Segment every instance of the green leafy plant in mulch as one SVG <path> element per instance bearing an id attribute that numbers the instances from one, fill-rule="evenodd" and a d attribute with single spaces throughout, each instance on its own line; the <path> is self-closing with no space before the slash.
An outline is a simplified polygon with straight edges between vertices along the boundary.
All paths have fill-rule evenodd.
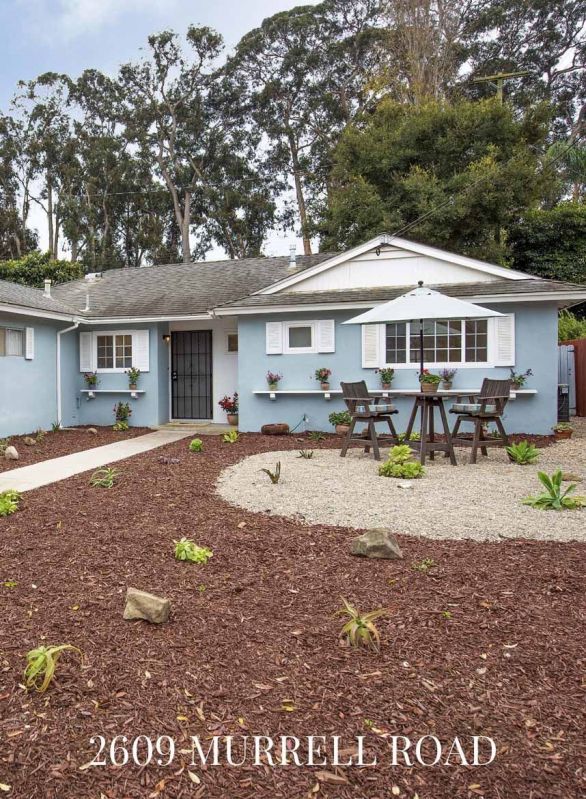
<path id="1" fill-rule="evenodd" d="M 7 448 L 10 444 L 10 437 L 5 437 L 7 438 L 0 438 L 0 457 L 3 457 Z"/>
<path id="2" fill-rule="evenodd" d="M 320 431 L 311 431 L 308 435 L 309 440 L 318 443 L 326 439 L 326 436 Z"/>
<path id="3" fill-rule="evenodd" d="M 299 450 L 299 453 L 298 458 L 307 459 L 312 459 L 314 455 L 314 451 L 313 450 L 309 450 L 301 449 L 303 450 Z"/>
<path id="4" fill-rule="evenodd" d="M 93 473 L 90 480 L 90 485 L 93 487 L 105 488 L 109 489 L 112 488 L 119 478 L 119 471 L 112 467 L 107 467 L 100 469 Z"/>
<path id="5" fill-rule="evenodd" d="M 1 582 L 0 585 L 4 588 L 9 589 L 13 589 L 17 587 L 18 586 L 18 582 L 14 580 L 9 579 Z"/>
<path id="6" fill-rule="evenodd" d="M 223 443 L 233 444 L 238 442 L 239 438 L 239 434 L 236 430 L 232 430 L 227 433 L 223 435 Z"/>
<path id="7" fill-rule="evenodd" d="M 42 445 L 46 435 L 46 431 L 42 430 L 44 429 L 39 428 L 35 433 L 35 439 L 37 444 Z"/>
<path id="8" fill-rule="evenodd" d="M 412 569 L 421 573 L 428 574 L 429 570 L 433 568 L 437 565 L 432 558 L 425 558 L 421 561 L 417 562 L 413 562 L 411 566 Z"/>
<path id="9" fill-rule="evenodd" d="M 563 475 L 562 471 L 558 469 L 551 477 L 544 472 L 538 472 L 538 478 L 547 491 L 541 495 L 528 497 L 523 500 L 523 504 L 530 506 L 537 509 L 562 511 L 560 510 L 575 510 L 586 506 L 586 496 L 570 496 L 577 489 L 577 484 L 573 483 L 562 491 Z"/>
<path id="10" fill-rule="evenodd" d="M 416 479 L 422 477 L 425 473 L 424 467 L 417 461 L 413 460 L 413 452 L 407 444 L 394 446 L 390 451 L 387 461 L 379 467 L 379 476 L 403 479 Z"/>
<path id="11" fill-rule="evenodd" d="M 115 419 L 113 427 L 114 431 L 125 431 L 129 429 L 129 420 L 132 413 L 129 403 L 119 402 L 113 408 Z"/>
<path id="12" fill-rule="evenodd" d="M 119 432 L 123 432 L 128 430 L 129 426 L 128 422 L 124 421 L 121 420 L 114 423 L 113 428 L 114 431 Z"/>
<path id="13" fill-rule="evenodd" d="M 269 478 L 272 484 L 278 484 L 280 480 L 281 474 L 281 463 L 280 461 L 276 464 L 274 472 L 267 468 L 262 468 L 260 471 L 266 474 Z"/>
<path id="14" fill-rule="evenodd" d="M 525 440 L 522 440 L 505 448 L 510 460 L 519 465 L 528 465 L 533 463 L 538 460 L 540 454 L 536 446 Z"/>
<path id="15" fill-rule="evenodd" d="M 62 430 L 62 426 L 60 422 L 56 421 L 51 424 L 51 429 L 53 433 L 59 432 Z"/>
<path id="16" fill-rule="evenodd" d="M 420 441 L 421 436 L 419 432 L 413 431 L 409 436 L 408 441 Z M 406 432 L 398 433 L 397 437 L 400 442 L 403 442 L 407 440 Z"/>
<path id="17" fill-rule="evenodd" d="M 388 613 L 387 609 L 381 608 L 366 613 L 362 613 L 354 606 L 342 597 L 343 608 L 337 611 L 335 615 L 341 615 L 347 617 L 347 621 L 344 624 L 340 633 L 340 638 L 354 647 L 364 646 L 379 652 L 380 646 L 380 634 L 374 622 L 377 619 Z"/>
<path id="18" fill-rule="evenodd" d="M 195 438 L 190 442 L 189 447 L 189 451 L 195 453 L 201 453 L 203 450 L 203 443 L 201 439 Z"/>
<path id="19" fill-rule="evenodd" d="M 0 493 L 0 517 L 5 517 L 14 513 L 18 510 L 21 498 L 21 493 L 14 489 L 9 489 Z"/>
<path id="20" fill-rule="evenodd" d="M 32 650 L 27 653 L 27 665 L 24 674 L 25 687 L 29 688 L 33 688 L 41 693 L 46 691 L 54 677 L 58 659 L 64 651 L 75 651 L 82 657 L 82 653 L 78 648 L 70 644 L 62 644 L 57 646 L 40 646 Z"/>
<path id="21" fill-rule="evenodd" d="M 196 563 L 205 565 L 213 555 L 213 551 L 206 547 L 201 547 L 191 540 L 183 537 L 178 541 L 174 541 L 175 549 L 175 558 L 180 561 Z"/>

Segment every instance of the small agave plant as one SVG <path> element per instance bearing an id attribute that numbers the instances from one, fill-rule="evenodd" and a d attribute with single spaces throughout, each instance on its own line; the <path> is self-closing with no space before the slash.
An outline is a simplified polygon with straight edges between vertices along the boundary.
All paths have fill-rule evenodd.
<path id="1" fill-rule="evenodd" d="M 340 635 L 341 639 L 347 641 L 351 646 L 356 647 L 363 646 L 379 652 L 380 646 L 380 635 L 373 621 L 389 613 L 385 608 L 380 608 L 376 610 L 365 613 L 361 613 L 358 609 L 342 597 L 344 607 L 337 611 L 336 615 L 342 615 L 348 617 L 342 628 Z"/>
<path id="2" fill-rule="evenodd" d="M 25 687 L 32 688 L 41 693 L 45 692 L 54 678 L 57 662 L 61 654 L 65 651 L 75 651 L 82 657 L 81 650 L 70 644 L 64 644 L 55 646 L 40 646 L 32 650 L 27 653 L 27 665 L 24 673 Z"/>

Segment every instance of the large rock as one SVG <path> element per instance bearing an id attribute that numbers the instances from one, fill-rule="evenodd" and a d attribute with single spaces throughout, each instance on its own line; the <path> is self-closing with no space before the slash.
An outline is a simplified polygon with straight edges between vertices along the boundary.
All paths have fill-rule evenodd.
<path id="1" fill-rule="evenodd" d="M 8 460 L 19 460 L 19 454 L 17 450 L 14 446 L 7 446 L 4 452 L 4 458 Z"/>
<path id="2" fill-rule="evenodd" d="M 124 609 L 123 618 L 127 620 L 142 619 L 157 624 L 163 623 L 169 620 L 171 605 L 169 599 L 164 598 L 136 589 L 129 587 L 126 594 L 126 604 Z"/>
<path id="3" fill-rule="evenodd" d="M 94 427 L 91 427 L 87 428 L 86 432 L 93 435 L 97 435 L 98 432 L 96 428 Z"/>
<path id="4" fill-rule="evenodd" d="M 353 539 L 351 543 L 351 554 L 368 558 L 387 559 L 402 559 L 403 555 L 399 546 L 395 538 L 388 530 L 381 528 L 376 528 L 367 531 L 366 533 Z"/>
<path id="5" fill-rule="evenodd" d="M 35 446 L 38 442 L 33 438 L 29 436 L 23 438 L 23 441 L 25 445 L 30 446 Z"/>

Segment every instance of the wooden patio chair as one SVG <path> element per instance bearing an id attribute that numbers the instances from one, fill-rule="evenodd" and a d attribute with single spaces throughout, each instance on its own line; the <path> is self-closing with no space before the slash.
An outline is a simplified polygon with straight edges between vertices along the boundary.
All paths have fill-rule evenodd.
<path id="1" fill-rule="evenodd" d="M 511 380 L 496 380 L 485 378 L 481 386 L 480 395 L 468 397 L 468 402 L 462 401 L 462 397 L 457 397 L 449 412 L 458 416 L 452 432 L 452 441 L 454 446 L 468 446 L 472 447 L 470 462 L 473 464 L 477 462 L 477 453 L 479 448 L 483 455 L 487 457 L 487 446 L 508 446 L 509 440 L 502 422 L 502 418 L 505 407 L 510 397 Z M 472 439 L 459 438 L 458 433 L 463 422 L 474 424 L 474 429 Z M 485 437 L 484 428 L 488 422 L 495 422 L 499 436 Z"/>
<path id="2" fill-rule="evenodd" d="M 375 459 L 380 460 L 379 442 L 394 445 L 399 443 L 397 433 L 392 421 L 392 415 L 397 414 L 399 410 L 387 401 L 382 402 L 383 398 L 370 395 L 364 381 L 349 383 L 341 382 L 342 394 L 351 417 L 351 424 L 345 437 L 340 455 L 344 458 L 351 442 L 358 442 L 364 444 L 364 453 L 369 453 L 372 446 Z M 375 424 L 381 422 L 386 423 L 391 433 L 377 435 Z M 360 423 L 366 424 L 362 431 L 355 433 L 355 426 Z"/>

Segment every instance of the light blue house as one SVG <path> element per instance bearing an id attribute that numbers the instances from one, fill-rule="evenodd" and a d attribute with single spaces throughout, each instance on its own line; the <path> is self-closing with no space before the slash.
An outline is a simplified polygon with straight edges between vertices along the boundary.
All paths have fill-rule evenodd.
<path id="1" fill-rule="evenodd" d="M 490 320 L 437 322 L 426 329 L 426 362 L 432 370 L 448 367 L 458 369 L 453 386 L 466 394 L 477 392 L 484 376 L 509 377 L 509 369 L 534 372 L 524 389 L 514 393 L 507 407 L 505 424 L 509 431 L 548 434 L 557 418 L 557 316 L 560 309 L 586 300 L 585 286 L 550 281 L 399 238 L 382 235 L 348 252 L 112 270 L 63 285 L 36 290 L 0 281 L 0 436 L 30 432 L 59 420 L 64 426 L 112 424 L 114 403 L 129 401 L 134 425 L 156 426 L 175 421 L 227 421 L 218 403 L 225 395 L 240 394 L 239 428 L 254 432 L 267 422 L 287 422 L 291 428 L 329 430 L 328 414 L 342 408 L 339 381 L 365 380 L 371 389 L 381 389 L 377 368 L 394 367 L 393 390 L 417 387 L 416 331 L 407 323 L 357 327 L 341 323 L 373 306 L 406 292 L 421 280 L 441 292 L 498 310 L 505 315 Z M 330 391 L 322 391 L 313 373 L 322 366 L 331 370 Z M 137 390 L 130 390 L 126 372 L 132 365 L 142 372 Z M 265 378 L 268 370 L 283 375 L 277 390 L 271 391 Z M 399 400 L 399 430 L 407 416 L 408 400 Z M 95 388 L 87 387 L 84 373 L 96 372 L 99 382 Z"/>

